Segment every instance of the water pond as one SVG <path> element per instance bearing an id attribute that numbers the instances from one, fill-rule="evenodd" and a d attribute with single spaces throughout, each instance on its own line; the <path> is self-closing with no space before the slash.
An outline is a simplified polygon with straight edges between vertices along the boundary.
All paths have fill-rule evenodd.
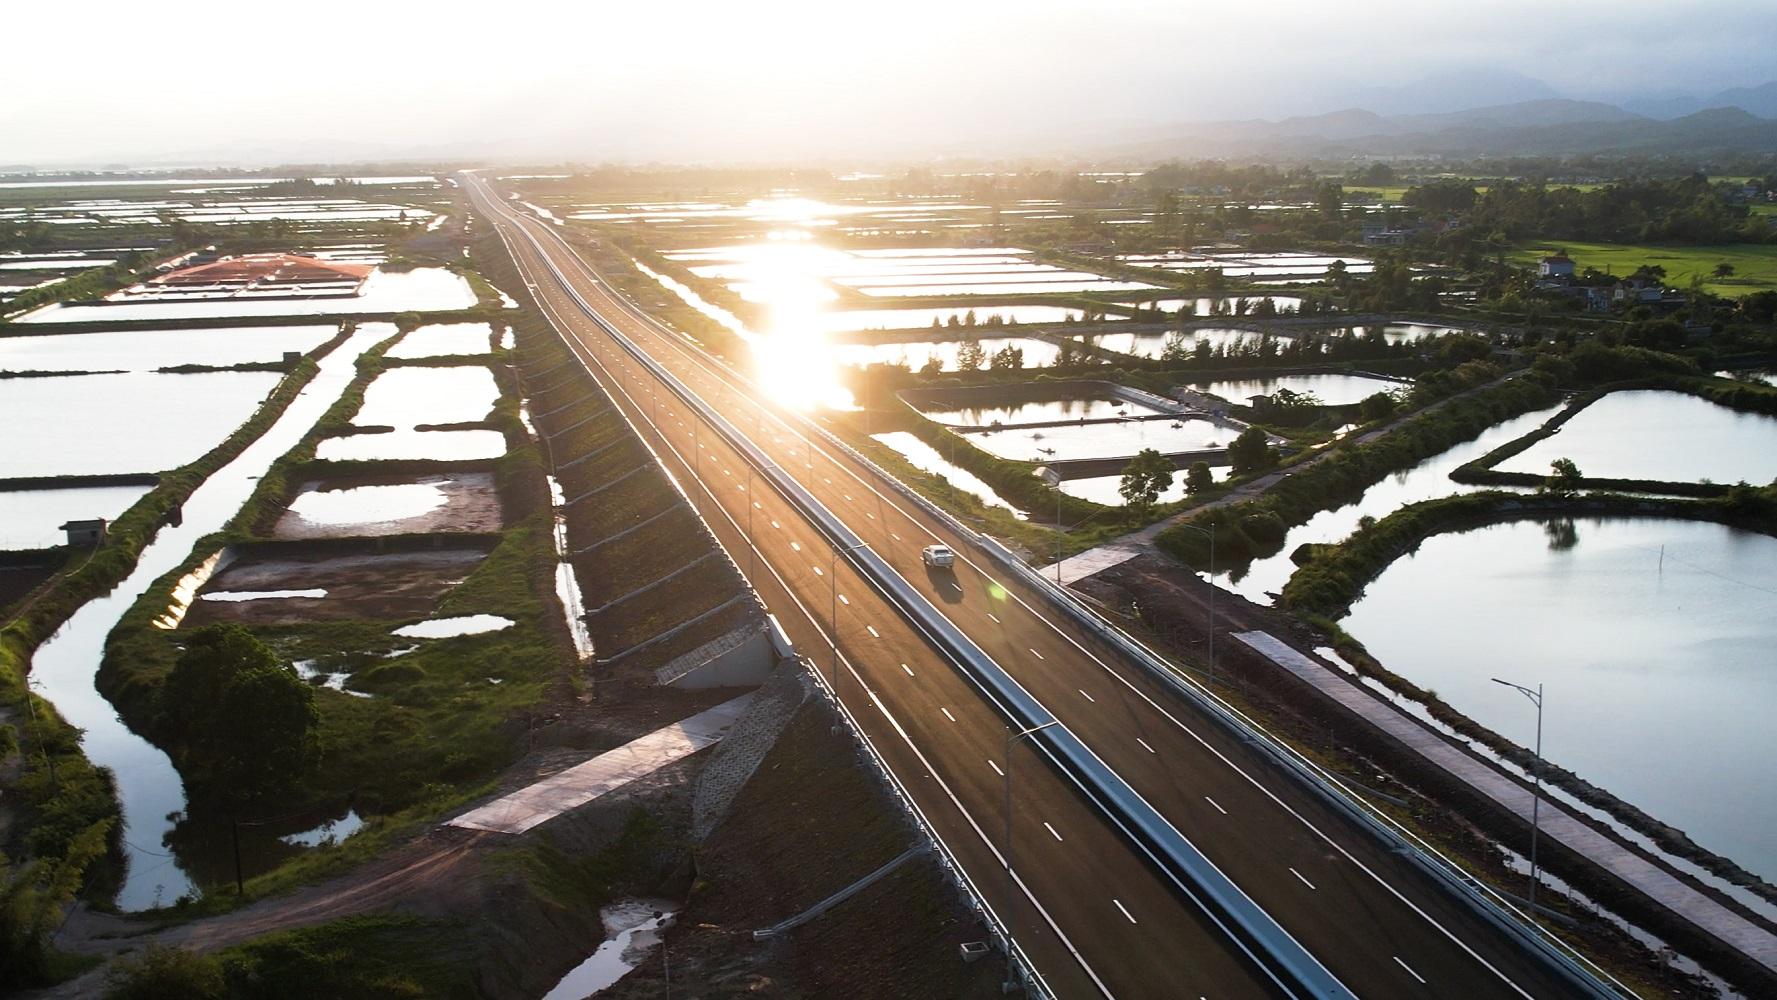
<path id="1" fill-rule="evenodd" d="M 468 460 L 496 458 L 506 453 L 506 442 L 501 432 L 490 430 L 440 430 L 430 431 L 398 430 L 391 433 L 363 434 L 323 439 L 316 447 L 316 457 L 321 460 L 340 461 L 445 460 Z"/>
<path id="2" fill-rule="evenodd" d="M 1777 753 L 1777 672 L 1771 669 L 1770 650 L 1777 647 L 1777 539 L 1707 523 L 1655 519 L 1583 520 L 1546 525 L 1528 520 L 1433 537 L 1385 570 L 1351 611 L 1343 626 L 1390 669 L 1439 696 L 1490 729 L 1528 746 L 1534 739 L 1535 709 L 1518 694 L 1491 682 L 1493 675 L 1530 686 L 1545 683 L 1544 755 L 1761 875 L 1777 879 L 1777 787 L 1769 779 L 1770 762 Z"/>
<path id="3" fill-rule="evenodd" d="M 219 299 L 196 301 L 147 301 L 76 305 L 53 305 L 31 312 L 15 321 L 25 323 L 143 321 L 282 316 L 323 316 L 438 311 L 470 308 L 476 304 L 476 295 L 465 279 L 446 268 L 421 268 L 404 272 L 377 271 L 366 280 L 360 295 L 313 298 Z"/>
<path id="4" fill-rule="evenodd" d="M 1220 380 L 1198 386 L 1202 390 L 1244 406 L 1250 397 L 1257 395 L 1269 395 L 1283 389 L 1298 393 L 1312 393 L 1323 405 L 1338 406 L 1354 404 L 1376 393 L 1389 391 L 1402 387 L 1405 383 L 1359 375 L 1339 373 L 1316 373 L 1253 379 Z"/>
<path id="5" fill-rule="evenodd" d="M 941 423 L 969 426 L 1011 425 L 1073 420 L 1098 420 L 1129 416 L 1149 416 L 1165 412 L 1153 407 L 1111 398 L 1077 398 L 1069 399 L 1030 401 L 1005 405 L 922 410 L 925 416 Z"/>
<path id="6" fill-rule="evenodd" d="M 63 544 L 67 538 L 58 525 L 72 519 L 104 518 L 113 521 L 148 491 L 148 486 L 105 486 L 58 489 L 0 491 L 0 551 L 45 548 Z"/>
<path id="7" fill-rule="evenodd" d="M 410 429 L 418 426 L 469 423 L 486 420 L 499 397 L 499 390 L 490 368 L 472 365 L 443 367 L 401 367 L 388 369 L 376 377 L 365 390 L 363 403 L 353 420 L 354 425 L 369 427 L 380 426 Z"/>
<path id="8" fill-rule="evenodd" d="M 289 351 L 308 353 L 338 333 L 333 325 L 307 325 L 198 329 L 162 329 L 0 337 L 0 371 L 24 372 L 149 371 L 185 365 L 220 367 L 280 361 Z"/>
<path id="9" fill-rule="evenodd" d="M 1032 324 L 1063 323 L 1071 319 L 1078 321 L 1085 316 L 1084 310 L 1050 305 L 983 305 L 975 307 L 944 307 L 930 308 L 837 310 L 820 313 L 817 320 L 824 332 L 832 333 L 882 329 L 920 329 L 949 323 L 953 320 L 964 324 L 972 314 L 978 326 L 994 320 L 1004 323 Z M 1112 321 L 1124 318 L 1116 314 L 1109 314 L 1106 319 Z"/>
<path id="10" fill-rule="evenodd" d="M 494 333 L 492 325 L 487 323 L 427 324 L 411 331 L 386 352 L 386 357 L 398 359 L 418 359 L 451 356 L 487 354 L 493 349 Z"/>
<path id="11" fill-rule="evenodd" d="M 0 426 L 9 429 L 0 442 L 0 478 L 157 472 L 174 469 L 200 457 L 248 418 L 284 376 L 275 372 L 222 372 L 186 374 L 130 373 L 0 379 Z"/>
<path id="12" fill-rule="evenodd" d="M 1669 481 L 1767 484 L 1777 478 L 1777 417 L 1742 413 L 1684 393 L 1658 390 L 1633 390 L 1611 393 L 1579 412 L 1554 434 L 1500 464 L 1502 470 L 1546 475 L 1553 460 L 1564 457 L 1573 460 L 1585 476 Z"/>
<path id="13" fill-rule="evenodd" d="M 872 364 L 901 364 L 915 370 L 923 368 L 933 356 L 941 360 L 945 371 L 954 371 L 958 367 L 957 356 L 965 341 L 923 341 L 917 342 L 870 345 L 866 344 L 837 344 L 830 348 L 837 365 L 862 367 Z M 1060 353 L 1060 347 L 1046 341 L 1023 337 L 985 337 L 976 341 L 989 358 L 996 352 L 1008 346 L 1016 347 L 1023 352 L 1024 368 L 1051 366 Z"/>
<path id="14" fill-rule="evenodd" d="M 1109 475 L 1063 480 L 1059 487 L 1061 491 L 1075 497 L 1114 507 L 1121 507 L 1125 503 L 1119 491 L 1121 475 Z M 1161 493 L 1157 503 L 1166 503 L 1182 500 L 1186 495 L 1184 469 L 1175 470 L 1171 485 Z M 1212 469 L 1212 478 L 1221 479 L 1226 470 Z"/>
<path id="15" fill-rule="evenodd" d="M 480 614 L 428 620 L 395 629 L 392 634 L 406 638 L 442 638 L 473 635 L 502 630 L 514 624 L 513 620 L 495 615 Z"/>
<path id="16" fill-rule="evenodd" d="M 1205 420 L 1187 418 L 1179 421 L 1133 421 L 1113 424 L 1075 425 L 1029 429 L 969 432 L 963 436 L 977 446 L 1002 458 L 1027 461 L 1072 460 L 1132 456 L 1143 449 L 1152 448 L 1164 453 L 1186 452 L 1224 447 L 1235 436 L 1234 432 Z"/>
<path id="17" fill-rule="evenodd" d="M 1218 573 L 1218 583 L 1257 603 L 1271 604 L 1270 594 L 1278 592 L 1296 568 L 1288 556 L 1303 543 L 1334 543 L 1342 540 L 1357 528 L 1362 517 L 1381 518 L 1408 504 L 1474 490 L 1449 479 L 1449 472 L 1530 431 L 1559 411 L 1559 406 L 1527 413 L 1493 426 L 1474 439 L 1457 445 L 1409 469 L 1386 477 L 1369 488 L 1357 501 L 1337 508 L 1320 512 L 1287 533 L 1280 550 L 1274 555 L 1251 562 L 1230 580 L 1225 570 Z"/>

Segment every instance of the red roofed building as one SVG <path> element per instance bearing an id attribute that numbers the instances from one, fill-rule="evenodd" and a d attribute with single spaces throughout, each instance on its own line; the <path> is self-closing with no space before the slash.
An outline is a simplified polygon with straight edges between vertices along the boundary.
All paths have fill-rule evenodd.
<path id="1" fill-rule="evenodd" d="M 149 280 L 149 287 L 210 286 L 236 286 L 270 290 L 281 287 L 323 285 L 349 285 L 356 289 L 375 269 L 373 265 L 338 263 L 302 254 L 265 253 L 234 256 L 176 270 Z"/>

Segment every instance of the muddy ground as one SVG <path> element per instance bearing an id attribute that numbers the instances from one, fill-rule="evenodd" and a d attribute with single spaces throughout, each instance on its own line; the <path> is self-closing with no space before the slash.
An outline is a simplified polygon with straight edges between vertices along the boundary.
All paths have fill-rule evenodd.
<path id="1" fill-rule="evenodd" d="M 237 622 L 253 626 L 293 625 L 324 621 L 393 621 L 427 617 L 447 591 L 464 581 L 487 554 L 482 548 L 459 547 L 422 551 L 265 558 L 249 553 L 214 576 L 198 595 L 184 621 L 187 628 L 218 622 Z M 325 598 L 298 597 L 222 602 L 203 599 L 205 594 L 224 592 L 302 591 L 326 590 Z"/>
<path id="2" fill-rule="evenodd" d="M 367 504 L 366 520 L 343 522 L 334 517 L 326 521 L 309 520 L 295 510 L 286 510 L 271 530 L 272 537 L 293 540 L 320 538 L 388 536 L 401 534 L 499 531 L 504 525 L 504 512 L 491 473 L 458 472 L 415 477 L 410 475 L 363 475 L 304 482 L 292 506 L 302 503 L 302 497 L 313 494 L 322 496 L 365 487 L 430 487 L 438 491 L 440 504 L 421 515 L 379 519 L 373 506 Z"/>

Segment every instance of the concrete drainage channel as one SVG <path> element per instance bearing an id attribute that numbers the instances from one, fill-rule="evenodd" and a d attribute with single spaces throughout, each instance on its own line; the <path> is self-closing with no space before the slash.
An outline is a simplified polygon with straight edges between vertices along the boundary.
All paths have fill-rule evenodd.
<path id="1" fill-rule="evenodd" d="M 852 531 L 678 379 L 605 320 L 564 280 L 561 284 L 585 315 L 674 393 L 819 529 L 860 575 L 865 576 L 932 645 L 941 651 L 1019 728 L 1042 727 L 1031 740 L 1174 884 L 1287 992 L 1299 996 L 1354 999 L 1354 995 L 1130 786 L 966 636 L 935 609 Z"/>

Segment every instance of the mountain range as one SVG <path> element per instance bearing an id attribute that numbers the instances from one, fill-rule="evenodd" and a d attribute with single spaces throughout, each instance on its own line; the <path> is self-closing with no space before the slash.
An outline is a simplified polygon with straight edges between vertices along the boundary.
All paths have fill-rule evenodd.
<path id="1" fill-rule="evenodd" d="M 1281 157 L 1555 155 L 1606 153 L 1662 154 L 1751 153 L 1777 152 L 1777 83 L 1732 90 L 1704 99 L 1676 97 L 1638 101 L 1638 107 L 1547 97 L 1449 112 L 1387 115 L 1359 108 L 1273 120 L 1199 122 L 1127 131 L 1100 142 L 1107 153 L 1135 158 L 1254 156 Z"/>

